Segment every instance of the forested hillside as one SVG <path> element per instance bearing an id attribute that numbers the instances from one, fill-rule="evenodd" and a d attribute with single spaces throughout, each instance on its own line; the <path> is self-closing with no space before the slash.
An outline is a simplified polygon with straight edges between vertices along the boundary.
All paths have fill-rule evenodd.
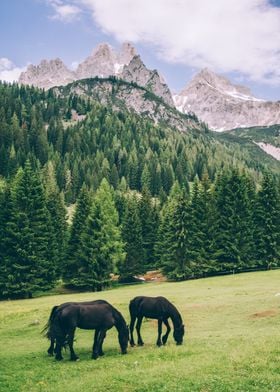
<path id="1" fill-rule="evenodd" d="M 279 162 L 267 156 L 257 147 L 250 149 L 236 141 L 220 140 L 202 127 L 200 131 L 191 129 L 184 133 L 163 125 L 156 125 L 149 119 L 127 110 L 113 110 L 112 105 L 103 106 L 95 100 L 70 94 L 57 96 L 52 89 L 47 92 L 30 87 L 0 84 L 0 298 L 31 297 L 35 292 L 49 290 L 60 278 L 65 285 L 82 290 L 101 290 L 110 284 L 110 273 L 119 273 L 121 280 L 129 281 L 137 274 L 159 267 L 169 278 L 177 280 L 251 267 L 270 268 L 279 264 L 280 242 Z M 66 213 L 66 207 L 75 203 L 75 211 L 71 223 Z"/>

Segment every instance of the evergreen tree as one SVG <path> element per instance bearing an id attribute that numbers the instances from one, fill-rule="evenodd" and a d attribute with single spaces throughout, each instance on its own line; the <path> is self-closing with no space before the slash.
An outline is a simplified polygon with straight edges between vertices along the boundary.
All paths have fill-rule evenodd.
<path id="1" fill-rule="evenodd" d="M 175 203 L 173 213 L 170 219 L 167 223 L 167 227 L 164 238 L 167 241 L 161 257 L 161 267 L 165 275 L 171 279 L 182 280 L 194 275 L 194 268 L 191 255 L 190 248 L 189 226 L 190 222 L 190 207 L 189 202 L 184 192 Z"/>
<path id="2" fill-rule="evenodd" d="M 143 249 L 141 221 L 139 215 L 138 201 L 137 201 L 136 197 L 128 197 L 126 204 L 126 208 L 122 224 L 122 237 L 125 244 L 125 248 L 126 256 L 124 262 L 119 264 L 119 270 L 122 281 L 128 281 L 133 280 L 133 276 L 144 272 L 143 259 Z"/>
<path id="3" fill-rule="evenodd" d="M 270 174 L 265 173 L 262 183 L 261 189 L 257 195 L 255 219 L 256 230 L 255 234 L 256 254 L 257 264 L 263 267 L 269 268 L 280 265 L 280 204 L 279 193 L 277 190 L 275 182 Z"/>
<path id="4" fill-rule="evenodd" d="M 86 222 L 85 229 L 81 237 L 81 247 L 78 253 L 79 257 L 77 273 L 71 282 L 75 287 L 84 289 L 100 291 L 110 283 L 110 274 L 116 270 L 116 264 L 123 261 L 124 256 L 120 230 L 118 226 L 118 214 L 114 203 L 113 192 L 106 179 L 103 179 L 99 188 L 94 198 L 94 202 L 88 218 Z"/>
<path id="5" fill-rule="evenodd" d="M 46 290 L 53 286 L 56 278 L 54 261 L 49 259 L 48 251 L 50 244 L 50 234 L 51 230 L 50 219 L 46 204 L 44 190 L 37 170 L 33 170 L 29 161 L 27 161 L 24 170 L 18 173 L 11 190 L 11 203 L 10 218 L 6 226 L 6 235 L 4 239 L 4 246 L 6 250 L 4 259 L 6 278 L 4 288 L 2 285 L 2 297 L 19 298 L 32 297 L 34 292 L 40 290 Z"/>
<path id="6" fill-rule="evenodd" d="M 248 195 L 247 183 L 244 178 L 235 170 L 230 173 L 224 173 L 218 180 L 216 184 L 216 200 L 215 241 L 214 246 L 215 256 L 221 270 L 226 270 L 226 271 L 244 268 L 248 263 L 251 256 L 250 251 L 252 244 L 252 240 L 253 224 L 251 212 L 251 207 Z"/>
<path id="7" fill-rule="evenodd" d="M 84 184 L 78 198 L 76 207 L 70 232 L 70 236 L 68 245 L 67 250 L 67 254 L 63 268 L 62 275 L 64 280 L 66 284 L 72 284 L 72 280 L 75 279 L 78 273 L 79 263 L 79 255 L 81 248 L 82 236 L 90 211 L 92 203 L 90 194 L 88 190 Z"/>
<path id="8" fill-rule="evenodd" d="M 59 190 L 56 181 L 54 167 L 52 162 L 48 162 L 45 168 L 44 167 L 43 179 L 45 186 L 47 207 L 50 215 L 52 230 L 53 237 L 52 241 L 52 248 L 48 250 L 51 253 L 56 266 L 57 274 L 60 278 L 65 258 L 66 247 L 67 239 L 67 212 L 64 203 L 63 193 L 59 193 Z"/>
<path id="9" fill-rule="evenodd" d="M 139 205 L 141 223 L 142 231 L 143 255 L 143 262 L 145 270 L 148 270 L 155 267 L 156 262 L 155 251 L 155 245 L 156 241 L 159 222 L 158 212 L 155 203 L 153 204 L 151 196 L 149 191 L 145 188 L 142 193 L 142 196 Z"/>

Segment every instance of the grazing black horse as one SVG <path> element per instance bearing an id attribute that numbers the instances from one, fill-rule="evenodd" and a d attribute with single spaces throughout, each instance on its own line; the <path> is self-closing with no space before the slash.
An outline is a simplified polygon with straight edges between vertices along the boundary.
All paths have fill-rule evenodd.
<path id="1" fill-rule="evenodd" d="M 143 318 L 144 317 L 150 318 L 158 320 L 158 331 L 157 346 L 165 345 L 166 343 L 171 329 L 168 320 L 171 317 L 174 329 L 173 337 L 177 344 L 177 345 L 181 345 L 183 341 L 184 331 L 184 327 L 181 316 L 175 306 L 164 297 L 152 297 L 138 296 L 131 300 L 130 303 L 129 308 L 131 320 L 130 325 L 130 345 L 135 346 L 133 335 L 134 325 L 137 318 L 136 330 L 138 337 L 138 345 L 142 346 L 144 343 L 140 334 L 140 330 Z M 161 340 L 162 328 L 162 322 L 166 325 L 167 331 Z"/>
<path id="2" fill-rule="evenodd" d="M 92 354 L 92 358 L 95 359 L 104 354 L 102 350 L 102 346 L 106 335 L 106 331 L 114 326 L 118 331 L 118 335 L 119 343 L 121 348 L 122 354 L 126 354 L 129 337 L 129 332 L 125 320 L 120 312 L 106 301 L 100 300 L 87 302 L 69 302 L 53 307 L 47 324 L 45 328 L 46 335 L 51 341 L 51 345 L 47 352 L 51 355 L 55 352 L 55 358 L 62 361 L 61 349 L 67 344 L 70 349 L 70 359 L 74 361 L 79 359 L 75 353 L 73 347 L 74 336 L 76 327 L 89 330 L 95 329 L 94 341 Z M 54 348 L 55 342 L 57 346 Z"/>

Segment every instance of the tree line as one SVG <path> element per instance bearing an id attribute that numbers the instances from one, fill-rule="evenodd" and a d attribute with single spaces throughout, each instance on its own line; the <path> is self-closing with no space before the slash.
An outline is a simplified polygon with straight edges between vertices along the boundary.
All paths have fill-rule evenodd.
<path id="1" fill-rule="evenodd" d="M 67 218 L 64 197 L 58 187 L 53 165 L 49 162 L 42 167 L 34 155 L 30 155 L 23 168 L 19 168 L 13 177 L 0 184 L 0 298 L 30 298 L 37 292 L 46 291 L 55 286 L 59 280 L 69 287 L 80 290 L 102 290 L 111 284 L 111 274 L 119 274 L 121 281 L 131 281 L 133 277 L 158 267 L 169 279 L 178 280 L 212 275 L 222 272 L 252 268 L 272 268 L 280 265 L 280 204 L 279 191 L 271 174 L 265 173 L 258 189 L 251 177 L 242 170 L 221 171 L 212 182 L 204 172 L 201 180 L 197 177 L 187 186 L 181 186 L 178 181 L 174 183 L 166 201 L 153 196 L 148 188 L 144 188 L 141 193 L 127 189 L 115 190 L 105 177 L 95 191 L 84 184 L 79 192 L 71 223 Z"/>
<path id="2" fill-rule="evenodd" d="M 197 175 L 201 181 L 203 173 L 207 173 L 212 182 L 219 171 L 236 167 L 240 170 L 247 170 L 257 183 L 261 180 L 260 172 L 266 169 L 266 165 L 241 144 L 234 144 L 197 130 L 183 133 L 170 129 L 165 125 L 156 126 L 146 118 L 125 110 L 116 112 L 109 106 L 102 106 L 98 102 L 73 95 L 62 97 L 55 94 L 55 90 L 44 91 L 31 87 L 0 83 L 0 176 L 7 178 L 13 177 L 19 168 L 23 166 L 30 154 L 35 156 L 41 166 L 45 166 L 48 162 L 52 163 L 55 176 L 59 191 L 63 193 L 67 204 L 75 203 L 83 184 L 96 192 L 104 177 L 115 190 L 131 189 L 140 192 L 146 187 L 154 198 L 166 199 L 175 181 L 185 188 Z"/>

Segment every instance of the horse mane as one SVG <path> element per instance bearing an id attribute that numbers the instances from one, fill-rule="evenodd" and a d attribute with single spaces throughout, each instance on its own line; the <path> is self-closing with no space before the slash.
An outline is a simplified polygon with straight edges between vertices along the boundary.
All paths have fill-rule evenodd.
<path id="1" fill-rule="evenodd" d="M 168 301 L 169 302 L 170 316 L 172 320 L 174 327 L 175 328 L 176 328 L 180 327 L 183 323 L 182 317 L 180 313 L 176 307 L 172 303 Z"/>
<path id="2" fill-rule="evenodd" d="M 123 316 L 117 309 L 112 306 L 117 329 L 120 328 L 125 327 L 126 329 L 126 322 Z"/>

